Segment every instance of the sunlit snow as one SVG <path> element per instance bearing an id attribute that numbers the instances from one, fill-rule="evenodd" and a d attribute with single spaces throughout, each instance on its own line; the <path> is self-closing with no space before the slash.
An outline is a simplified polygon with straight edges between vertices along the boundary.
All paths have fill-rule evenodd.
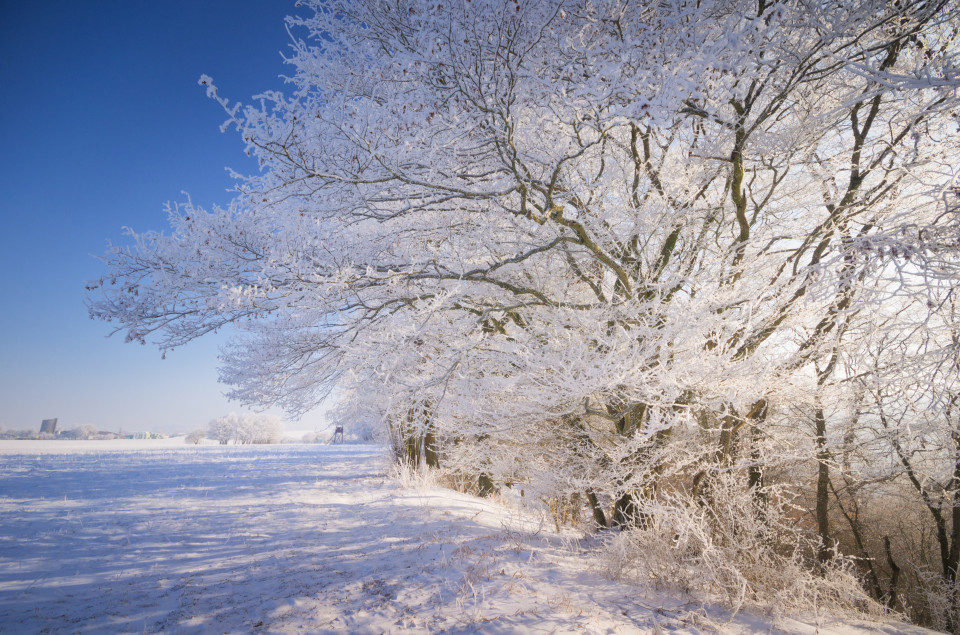
<path id="1" fill-rule="evenodd" d="M 147 632 L 347 632 L 616 633 L 721 631 L 734 633 L 767 632 L 772 626 L 791 632 L 842 632 L 885 633 L 926 631 L 900 624 L 872 625 L 809 617 L 802 622 L 728 614 L 666 593 L 610 582 L 592 568 L 589 550 L 594 542 L 559 533 L 537 513 L 498 501 L 481 500 L 428 484 L 403 488 L 388 473 L 383 448 L 368 445 L 186 446 L 181 439 L 130 442 L 0 441 L 0 632 Z"/>

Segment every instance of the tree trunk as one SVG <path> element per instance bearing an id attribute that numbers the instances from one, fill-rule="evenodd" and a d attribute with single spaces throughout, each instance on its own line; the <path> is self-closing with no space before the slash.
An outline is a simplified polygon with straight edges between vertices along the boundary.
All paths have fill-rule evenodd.
<path id="1" fill-rule="evenodd" d="M 751 432 L 751 436 L 750 440 L 751 446 L 750 455 L 751 459 L 751 463 L 748 469 L 748 488 L 755 493 L 755 497 L 761 502 L 765 502 L 766 498 L 763 489 L 764 483 L 761 463 L 762 459 L 759 448 L 760 432 L 758 428 L 754 427 Z"/>
<path id="2" fill-rule="evenodd" d="M 587 491 L 587 495 L 592 511 L 594 521 L 598 529 L 604 529 L 608 528 L 606 517 L 600 504 L 597 495 L 591 490 Z"/>
<path id="3" fill-rule="evenodd" d="M 416 431 L 415 427 L 412 423 L 412 413 L 408 415 L 407 425 L 404 428 L 404 437 L 405 457 L 409 465 L 414 468 L 419 468 L 421 463 L 421 445 L 419 436 Z"/>
<path id="4" fill-rule="evenodd" d="M 888 607 L 893 608 L 897 600 L 897 592 L 896 588 L 899 581 L 901 570 L 893 558 L 890 541 L 888 536 L 884 536 L 883 541 L 888 563 L 891 569 L 891 575 L 888 592 L 886 596 L 885 602 Z"/>
<path id="5" fill-rule="evenodd" d="M 625 528 L 636 525 L 637 520 L 637 508 L 633 493 L 625 492 L 619 497 L 615 503 L 611 524 L 615 527 Z"/>
<path id="6" fill-rule="evenodd" d="M 954 445 L 954 470 L 950 485 L 953 490 L 953 502 L 951 518 L 950 547 L 944 575 L 950 585 L 956 583 L 960 566 L 960 433 L 954 431 L 952 438 Z M 951 403 L 951 409 L 957 397 Z"/>
<path id="7" fill-rule="evenodd" d="M 818 552 L 818 561 L 823 563 L 829 560 L 832 555 L 831 547 L 832 543 L 829 530 L 828 499 L 830 481 L 829 474 L 829 452 L 826 446 L 826 424 L 824 410 L 818 406 L 815 412 L 815 416 L 818 474 L 816 494 L 816 514 L 817 528 L 821 543 Z"/>
<path id="8" fill-rule="evenodd" d="M 489 497 L 498 492 L 498 489 L 493 481 L 487 473 L 481 473 L 478 477 L 478 492 L 481 497 Z"/>
<path id="9" fill-rule="evenodd" d="M 427 429 L 423 439 L 423 443 L 424 457 L 426 465 L 431 468 L 439 468 L 439 455 L 433 422 L 432 421 L 427 423 Z"/>
<path id="10" fill-rule="evenodd" d="M 750 445 L 750 465 L 748 469 L 748 489 L 752 491 L 757 502 L 764 506 L 766 502 L 766 495 L 763 490 L 764 484 L 762 466 L 762 457 L 760 449 L 760 443 L 762 436 L 759 424 L 765 421 L 767 415 L 768 405 L 766 400 L 760 400 L 753 407 L 751 411 L 751 418 L 755 421 L 751 425 L 749 441 Z"/>

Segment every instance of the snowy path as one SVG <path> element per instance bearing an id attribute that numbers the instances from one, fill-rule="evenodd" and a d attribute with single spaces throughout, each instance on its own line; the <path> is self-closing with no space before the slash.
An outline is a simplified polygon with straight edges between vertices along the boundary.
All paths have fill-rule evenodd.
<path id="1" fill-rule="evenodd" d="M 665 631 L 694 633 L 708 624 L 681 622 L 672 616 L 678 602 L 662 594 L 619 585 L 587 572 L 564 540 L 529 515 L 523 516 L 495 504 L 440 489 L 401 489 L 384 475 L 380 448 L 369 446 L 188 447 L 130 451 L 93 451 L 53 454 L 14 454 L 7 444 L 0 451 L 0 633 L 69 632 L 286 633 L 481 632 L 486 633 L 649 632 L 656 620 Z M 741 633 L 770 630 L 769 622 L 742 613 L 721 630 Z M 901 633 L 904 626 L 828 625 L 819 631 Z M 814 632 L 813 626 L 790 621 L 780 625 L 794 632 Z M 722 623 L 722 612 L 710 610 L 710 622 Z"/>

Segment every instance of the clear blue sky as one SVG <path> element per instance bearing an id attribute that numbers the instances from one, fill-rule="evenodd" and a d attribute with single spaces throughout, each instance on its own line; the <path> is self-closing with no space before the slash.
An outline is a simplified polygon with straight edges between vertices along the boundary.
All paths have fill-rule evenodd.
<path id="1" fill-rule="evenodd" d="M 55 0 L 51 2 L 0 2 L 0 260 L 4 274 L 0 296 L 0 427 L 39 429 L 41 418 L 58 417 L 62 428 L 91 423 L 103 429 L 188 431 L 239 406 L 225 401 L 216 373 L 218 341 L 200 341 L 161 357 L 156 348 L 124 343 L 121 334 L 107 339 L 109 325 L 89 320 L 84 303 L 84 284 L 103 273 L 103 265 L 92 256 L 105 252 L 107 239 L 121 243 L 124 225 L 139 231 L 165 229 L 164 202 L 183 200 L 182 190 L 204 207 L 228 203 L 232 184 L 225 167 L 246 173 L 257 170 L 235 132 L 220 133 L 224 113 L 196 82 L 201 74 L 211 75 L 225 98 L 244 102 L 265 89 L 284 89 L 282 54 L 290 51 L 284 16 L 297 10 L 292 0 L 164 0 L 160 2 L 123 2 L 112 0 Z M 311 429 L 323 421 L 319 413 L 287 427 Z"/>

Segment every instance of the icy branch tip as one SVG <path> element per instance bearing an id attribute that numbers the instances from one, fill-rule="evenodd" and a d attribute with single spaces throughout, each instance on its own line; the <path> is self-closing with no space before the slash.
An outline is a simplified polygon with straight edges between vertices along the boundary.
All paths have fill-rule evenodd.
<path id="1" fill-rule="evenodd" d="M 213 78 L 205 74 L 204 74 L 199 77 L 198 84 L 200 85 L 207 86 L 206 93 L 207 97 L 216 97 L 217 93 L 217 89 L 213 83 Z"/>

